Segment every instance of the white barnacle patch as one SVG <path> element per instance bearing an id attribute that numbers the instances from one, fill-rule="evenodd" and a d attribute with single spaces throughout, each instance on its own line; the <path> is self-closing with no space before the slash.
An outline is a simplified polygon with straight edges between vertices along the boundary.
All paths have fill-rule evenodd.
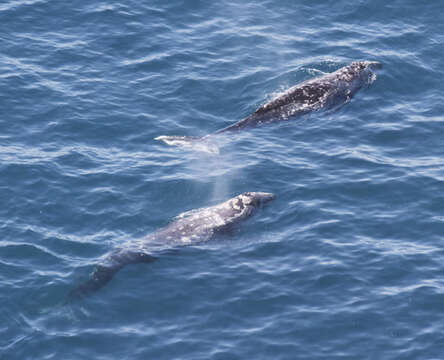
<path id="1" fill-rule="evenodd" d="M 190 237 L 184 236 L 183 235 L 180 239 L 182 243 L 187 244 L 191 243 L 191 241 L 192 241 Z"/>
<path id="2" fill-rule="evenodd" d="M 237 201 L 234 201 L 232 204 L 233 209 L 238 210 L 242 209 L 241 208 Z"/>
<path id="3" fill-rule="evenodd" d="M 252 200 L 250 197 L 242 194 L 242 195 L 239 196 L 241 200 L 244 205 L 248 205 L 251 204 Z"/>

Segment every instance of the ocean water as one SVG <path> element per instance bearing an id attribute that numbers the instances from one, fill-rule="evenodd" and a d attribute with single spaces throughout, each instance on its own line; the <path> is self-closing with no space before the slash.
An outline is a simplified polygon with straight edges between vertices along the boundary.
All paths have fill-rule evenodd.
<path id="1" fill-rule="evenodd" d="M 444 3 L 440 1 L 270 1 L 179 1 L 101 1 L 1 0 L 0 7 L 0 348 L 1 359 L 444 359 L 444 100 Z M 277 199 L 223 239 L 184 248 L 153 263 L 128 266 L 95 295 L 65 306 L 66 294 L 89 275 L 96 264 L 114 248 L 162 228 L 182 212 L 218 203 L 245 191 L 275 192 Z M 343 108 L 246 131 L 227 138 L 219 156 L 168 146 L 153 139 L 160 135 L 205 135 L 241 119 L 290 86 L 337 69 L 356 60 L 374 60 L 384 64 L 373 84 L 362 90 Z"/>

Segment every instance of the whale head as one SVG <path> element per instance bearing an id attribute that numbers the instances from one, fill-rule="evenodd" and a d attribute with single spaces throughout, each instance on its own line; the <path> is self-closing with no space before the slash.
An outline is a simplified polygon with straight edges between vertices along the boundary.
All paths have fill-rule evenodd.
<path id="1" fill-rule="evenodd" d="M 346 82 L 347 84 L 346 89 L 349 90 L 348 94 L 348 98 L 354 95 L 362 86 L 369 85 L 376 80 L 376 76 L 375 71 L 382 68 L 382 63 L 375 61 L 358 61 L 350 63 L 350 65 L 342 68 L 337 71 L 337 78 Z"/>
<path id="2" fill-rule="evenodd" d="M 358 71 L 363 71 L 368 70 L 373 71 L 382 69 L 382 65 L 380 62 L 374 61 L 359 61 L 351 63 L 351 67 L 356 69 Z"/>
<path id="3" fill-rule="evenodd" d="M 222 210 L 225 215 L 239 220 L 240 219 L 248 217 L 255 213 L 257 209 L 260 209 L 271 201 L 275 199 L 275 195 L 271 193 L 259 192 L 246 192 L 229 200 L 222 205 Z"/>
<path id="4" fill-rule="evenodd" d="M 246 192 L 242 194 L 241 194 L 236 197 L 237 200 L 242 203 L 242 205 L 246 207 L 259 208 L 267 204 L 271 201 L 275 199 L 275 195 L 271 193 L 261 192 Z"/>

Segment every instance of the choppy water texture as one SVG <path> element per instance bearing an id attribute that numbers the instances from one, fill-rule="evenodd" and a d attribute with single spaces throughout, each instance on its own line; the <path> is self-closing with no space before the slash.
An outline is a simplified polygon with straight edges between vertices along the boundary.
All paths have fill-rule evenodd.
<path id="1" fill-rule="evenodd" d="M 97 1 L 3 0 L 0 7 L 0 359 L 350 359 L 444 359 L 444 238 L 443 81 L 444 3 L 437 1 L 254 1 Z M 272 204 L 222 240 L 185 248 L 151 264 L 128 266 L 95 295 L 66 307 L 61 305 L 67 293 L 88 276 L 98 261 L 115 247 L 155 231 L 184 211 L 215 204 L 245 191 L 268 191 L 278 196 Z M 291 85 L 340 68 L 355 60 L 377 60 L 385 65 L 374 83 L 339 110 L 251 130 L 227 138 L 219 157 L 170 147 L 153 140 L 158 135 L 201 136 L 238 121 Z"/>

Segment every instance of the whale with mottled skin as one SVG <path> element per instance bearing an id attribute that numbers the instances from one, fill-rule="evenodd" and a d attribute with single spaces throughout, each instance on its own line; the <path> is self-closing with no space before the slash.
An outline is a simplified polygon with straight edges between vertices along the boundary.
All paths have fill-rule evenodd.
<path id="1" fill-rule="evenodd" d="M 276 98 L 260 107 L 253 113 L 241 121 L 219 130 L 212 134 L 201 137 L 175 136 L 159 136 L 154 139 L 163 141 L 169 145 L 173 145 L 191 147 L 195 149 L 212 153 L 219 153 L 217 145 L 210 139 L 216 135 L 243 130 L 269 123 L 286 120 L 315 111 L 336 109 L 348 102 L 360 88 L 373 82 L 375 78 L 373 70 L 382 68 L 381 62 L 360 61 L 341 68 L 332 73 L 303 82 L 292 87 Z"/>
<path id="2" fill-rule="evenodd" d="M 115 250 L 108 255 L 104 259 L 95 269 L 88 280 L 74 289 L 69 293 L 67 302 L 80 298 L 93 293 L 108 283 L 119 270 L 130 264 L 145 263 L 152 262 L 163 253 L 176 248 L 208 241 L 220 234 L 226 233 L 237 224 L 253 215 L 255 211 L 275 198 L 274 194 L 262 192 L 246 192 L 217 205 L 185 212 L 176 217 L 172 223 L 140 240 L 128 242 L 125 246 Z"/>

